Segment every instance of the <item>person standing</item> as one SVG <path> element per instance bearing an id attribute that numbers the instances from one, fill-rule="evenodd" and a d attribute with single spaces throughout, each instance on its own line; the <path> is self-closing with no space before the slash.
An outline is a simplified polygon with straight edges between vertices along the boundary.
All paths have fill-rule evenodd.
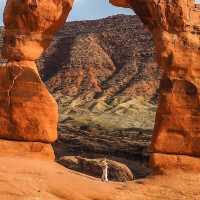
<path id="1" fill-rule="evenodd" d="M 102 176 L 101 178 L 102 182 L 108 182 L 108 163 L 106 157 L 102 162 L 102 166 L 101 164 L 102 168 L 102 173 L 103 171 Z"/>

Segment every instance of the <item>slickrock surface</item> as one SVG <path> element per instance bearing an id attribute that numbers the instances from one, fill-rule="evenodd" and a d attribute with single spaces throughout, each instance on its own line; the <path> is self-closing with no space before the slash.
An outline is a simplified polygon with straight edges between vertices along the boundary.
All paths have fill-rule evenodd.
<path id="1" fill-rule="evenodd" d="M 172 154 L 182 156 L 180 155 L 200 156 L 200 150 L 199 146 L 200 142 L 200 133 L 199 90 L 200 86 L 199 79 L 199 63 L 200 53 L 199 49 L 200 39 L 200 6 L 193 0 L 181 0 L 166 1 L 146 0 L 142 1 L 138 0 L 124 0 L 120 1 L 116 0 L 110 0 L 115 5 L 129 7 L 133 8 L 138 15 L 151 32 L 156 48 L 157 61 L 159 65 L 164 71 L 160 88 L 160 97 L 156 119 L 152 148 L 155 153 Z M 162 166 L 166 157 L 161 155 L 153 157 L 154 160 L 158 158 L 156 167 L 159 167 L 159 160 L 163 159 Z"/>
<path id="2" fill-rule="evenodd" d="M 151 177 L 133 182 L 123 183 L 115 183 L 111 182 L 107 183 L 103 183 L 98 179 L 68 170 L 55 163 L 46 161 L 20 158 L 10 157 L 0 157 L 0 175 L 1 179 L 0 184 L 0 200 L 44 200 L 42 199 L 54 200 L 128 200 L 178 200 L 182 199 L 187 200 L 196 200 L 200 199 L 200 174 L 191 172 L 171 171 L 164 175 L 158 175 L 155 177 Z"/>
<path id="3" fill-rule="evenodd" d="M 38 142 L 24 142 L 16 141 L 0 140 L 0 155 L 1 157 L 10 156 L 17 156 L 25 158 L 38 159 L 51 160 L 55 160 L 54 149 L 53 151 L 52 145 Z"/>

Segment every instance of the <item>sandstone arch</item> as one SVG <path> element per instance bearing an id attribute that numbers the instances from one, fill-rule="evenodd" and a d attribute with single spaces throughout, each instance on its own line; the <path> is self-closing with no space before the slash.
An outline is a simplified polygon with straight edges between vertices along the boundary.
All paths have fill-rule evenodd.
<path id="1" fill-rule="evenodd" d="M 158 64 L 164 69 L 163 79 L 160 90 L 160 100 L 156 118 L 156 122 L 152 144 L 152 150 L 154 153 L 151 160 L 154 167 L 174 167 L 198 168 L 200 152 L 200 113 L 199 92 L 200 84 L 199 80 L 200 36 L 200 10 L 193 0 L 110 0 L 111 3 L 117 6 L 128 7 L 132 8 L 152 33 L 156 48 Z M 1 106 L 0 109 L 0 116 L 4 121 L 0 125 L 0 130 L 5 130 L 8 132 L 0 132 L 0 137 L 5 138 L 29 141 L 52 142 L 56 139 L 57 109 L 55 103 L 47 92 L 46 89 L 40 79 L 34 62 L 48 46 L 54 34 L 65 21 L 72 6 L 73 0 L 8 0 L 4 15 L 5 30 L 4 47 L 4 58 L 8 58 L 8 63 L 6 67 L 0 74 L 1 78 L 0 86 L 3 92 L 1 96 L 1 105 L 4 105 L 8 110 Z M 14 118 L 16 109 L 24 102 L 22 94 L 31 90 L 34 84 L 33 91 L 29 96 L 28 103 L 37 99 L 30 113 L 34 120 L 35 124 L 30 124 L 30 119 L 28 115 L 20 115 L 23 123 Z M 34 115 L 35 108 L 41 111 L 39 115 Z M 17 113 L 23 112 L 25 108 L 21 106 Z M 31 132 L 27 133 L 26 127 L 32 127 Z M 43 105 L 46 103 L 48 107 L 37 106 L 41 103 Z M 23 84 L 32 87 L 17 87 Z M 52 109 L 51 113 L 47 112 L 50 106 Z M 38 87 L 41 94 L 37 93 Z M 16 128 L 19 131 L 12 131 Z M 36 124 L 38 128 L 34 129 Z M 12 88 L 8 87 L 12 84 Z"/>

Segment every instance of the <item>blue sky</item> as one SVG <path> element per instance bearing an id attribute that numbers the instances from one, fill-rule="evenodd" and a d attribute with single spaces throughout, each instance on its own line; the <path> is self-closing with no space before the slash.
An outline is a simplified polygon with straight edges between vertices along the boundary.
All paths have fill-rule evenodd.
<path id="1" fill-rule="evenodd" d="M 122 8 L 118 8 L 113 6 L 108 3 L 109 0 L 75 0 L 74 7 L 70 14 L 69 19 L 70 21 L 83 20 L 89 20 L 101 18 L 117 14 L 133 14 L 133 12 L 131 10 Z M 0 22 L 2 25 L 2 19 L 3 9 L 5 5 L 6 0 L 0 0 Z"/>

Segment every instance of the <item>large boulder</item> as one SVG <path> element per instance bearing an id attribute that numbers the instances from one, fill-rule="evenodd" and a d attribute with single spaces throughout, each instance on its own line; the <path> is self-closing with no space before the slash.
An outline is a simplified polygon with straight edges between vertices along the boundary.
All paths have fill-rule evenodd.
<path id="1" fill-rule="evenodd" d="M 89 159 L 78 156 L 63 156 L 65 157 L 61 157 L 58 162 L 70 169 L 78 171 L 95 177 L 101 178 L 102 174 L 102 159 Z M 126 181 L 131 181 L 135 178 L 134 177 L 132 173 L 129 168 L 125 165 L 116 161 L 110 160 L 108 160 L 108 176 L 109 180 L 125 182 Z"/>
<path id="2" fill-rule="evenodd" d="M 0 68 L 0 132 L 0 138 L 5 139 L 23 141 L 33 141 L 51 143 L 55 141 L 57 137 L 57 133 L 58 111 L 57 105 L 55 101 L 46 88 L 46 87 L 42 82 L 38 74 L 35 73 L 33 69 L 20 66 L 11 65 L 4 68 Z"/>

